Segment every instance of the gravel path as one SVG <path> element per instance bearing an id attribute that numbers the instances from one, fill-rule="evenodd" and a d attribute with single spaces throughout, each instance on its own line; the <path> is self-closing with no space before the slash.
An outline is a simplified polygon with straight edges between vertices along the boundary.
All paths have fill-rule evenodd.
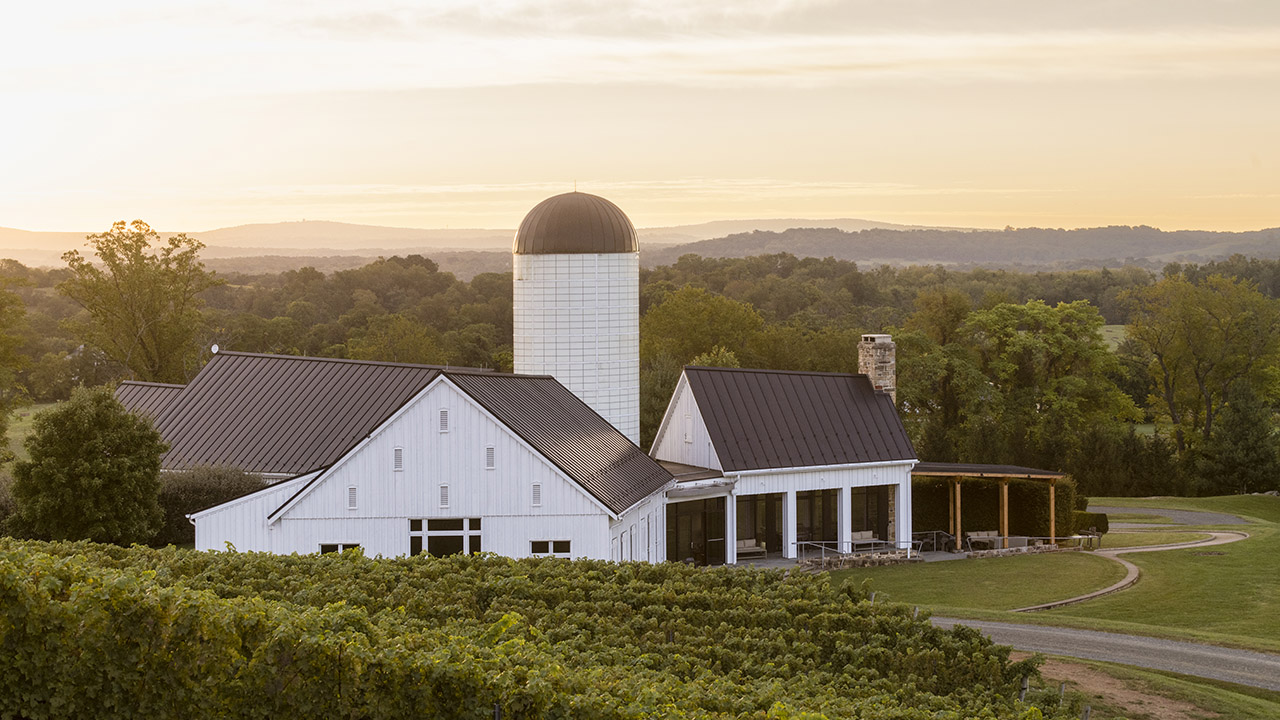
<path id="1" fill-rule="evenodd" d="M 1020 649 L 1079 658 L 1112 662 L 1208 678 L 1280 692 L 1280 655 L 1233 649 L 1187 642 L 1131 635 L 1045 626 L 934 617 L 931 622 L 946 629 L 959 623 L 980 630 L 998 643 L 1011 645 Z"/>
<path id="2" fill-rule="evenodd" d="M 1145 513 L 1170 518 L 1175 524 L 1196 525 L 1228 525 L 1247 524 L 1246 521 L 1234 515 L 1210 512 L 1141 507 L 1122 507 L 1089 505 L 1089 512 L 1116 513 Z M 1152 525 L 1145 525 L 1149 527 L 1157 527 Z"/>

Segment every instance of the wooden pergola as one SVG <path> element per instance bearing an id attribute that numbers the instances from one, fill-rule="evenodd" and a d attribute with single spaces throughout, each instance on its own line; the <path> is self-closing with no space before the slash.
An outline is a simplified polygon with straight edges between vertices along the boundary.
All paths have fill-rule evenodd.
<path id="1" fill-rule="evenodd" d="M 1000 489 L 1000 532 L 1002 548 L 1008 548 L 1009 535 L 1008 500 L 1008 484 L 1011 479 L 1023 479 L 1047 481 L 1049 488 L 1049 528 L 1050 542 L 1056 544 L 1056 481 L 1066 477 L 1064 473 L 1017 466 L 991 465 L 981 464 L 920 462 L 912 470 L 912 477 L 940 477 L 949 479 L 948 495 L 949 519 L 948 532 L 954 536 L 958 548 L 962 540 L 961 505 L 961 483 L 966 478 L 998 479 Z"/>

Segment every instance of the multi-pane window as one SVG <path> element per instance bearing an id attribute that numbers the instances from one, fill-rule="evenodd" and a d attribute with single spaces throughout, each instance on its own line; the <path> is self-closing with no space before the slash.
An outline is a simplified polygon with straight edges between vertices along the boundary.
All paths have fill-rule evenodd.
<path id="1" fill-rule="evenodd" d="M 420 555 L 424 550 L 431 556 L 438 557 L 465 552 L 469 554 L 474 554 L 482 551 L 481 518 L 438 518 L 434 519 L 409 519 L 410 555 Z"/>
<path id="2" fill-rule="evenodd" d="M 567 540 L 535 540 L 530 542 L 531 554 L 538 556 L 544 556 L 569 557 L 571 553 L 571 541 Z"/>
<path id="3" fill-rule="evenodd" d="M 320 553 L 324 554 L 340 552 L 361 547 L 358 543 L 330 543 L 328 544 L 320 544 Z"/>

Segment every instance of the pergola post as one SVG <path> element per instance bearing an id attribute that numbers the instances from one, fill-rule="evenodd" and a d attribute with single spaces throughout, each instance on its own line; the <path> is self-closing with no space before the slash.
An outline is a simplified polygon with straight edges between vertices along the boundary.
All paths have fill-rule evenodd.
<path id="1" fill-rule="evenodd" d="M 1009 518 L 1008 513 L 1009 505 L 1008 501 L 1009 495 L 1008 491 L 1009 479 L 1003 477 L 1000 481 L 1000 533 L 1002 537 L 1002 548 L 1008 549 L 1009 545 Z"/>
<path id="2" fill-rule="evenodd" d="M 962 484 L 960 479 L 955 480 L 955 500 L 954 504 L 955 514 L 955 542 L 958 551 L 962 546 L 962 518 L 961 495 L 961 488 Z"/>
<path id="3" fill-rule="evenodd" d="M 1050 533 L 1050 543 L 1056 545 L 1056 479 L 1051 478 L 1049 487 Z"/>

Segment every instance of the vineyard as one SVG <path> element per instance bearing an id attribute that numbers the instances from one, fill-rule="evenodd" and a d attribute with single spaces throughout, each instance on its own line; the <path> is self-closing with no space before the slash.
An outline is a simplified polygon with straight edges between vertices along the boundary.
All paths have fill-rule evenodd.
<path id="1" fill-rule="evenodd" d="M 1016 700 L 1017 690 L 1033 669 L 971 630 L 943 631 L 914 616 L 910 607 L 874 602 L 852 585 L 834 588 L 825 577 L 743 569 L 492 557 L 369 559 L 355 553 L 288 557 L 0 539 L 0 718 L 278 718 L 634 718 L 685 717 L 937 719 L 1054 717 L 1049 711 Z"/>

